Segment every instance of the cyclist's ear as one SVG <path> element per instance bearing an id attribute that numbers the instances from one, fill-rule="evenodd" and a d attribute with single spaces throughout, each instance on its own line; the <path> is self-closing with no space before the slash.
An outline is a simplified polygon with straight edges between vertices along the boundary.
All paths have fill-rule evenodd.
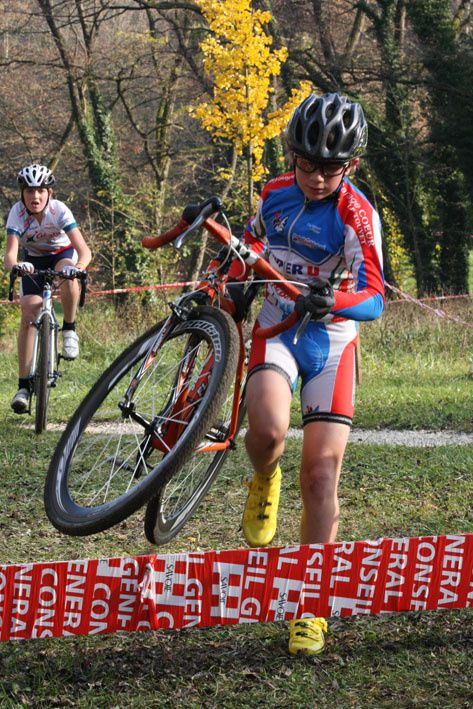
<path id="1" fill-rule="evenodd" d="M 349 165 L 346 170 L 345 174 L 347 175 L 351 175 L 355 173 L 357 168 L 358 168 L 360 162 L 360 158 L 355 158 L 350 161 Z"/>

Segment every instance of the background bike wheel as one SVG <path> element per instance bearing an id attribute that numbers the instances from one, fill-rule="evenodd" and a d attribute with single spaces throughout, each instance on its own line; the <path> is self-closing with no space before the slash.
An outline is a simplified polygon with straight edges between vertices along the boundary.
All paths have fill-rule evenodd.
<path id="1" fill-rule="evenodd" d="M 220 451 L 199 452 L 199 446 L 183 465 L 169 467 L 160 484 L 158 494 L 149 501 L 146 510 L 144 526 L 146 538 L 153 544 L 158 545 L 166 544 L 175 537 L 192 515 L 205 496 L 222 467 L 231 451 L 230 446 Z M 224 441 L 228 439 L 232 408 L 234 387 L 231 387 L 226 399 L 211 426 L 201 441 L 203 445 L 216 441 Z M 236 434 L 242 425 L 246 412 L 243 393 L 240 403 Z"/>
<path id="2" fill-rule="evenodd" d="M 154 495 L 161 478 L 169 467 L 183 465 L 210 426 L 222 404 L 235 374 L 238 351 L 238 334 L 233 320 L 225 313 L 214 308 L 201 307 L 194 310 L 190 319 L 175 325 L 162 344 L 138 385 L 133 397 L 135 420 L 123 416 L 120 405 L 132 379 L 164 324 L 159 324 L 143 335 L 112 363 L 82 402 L 69 423 L 57 446 L 47 474 L 44 497 L 47 515 L 57 529 L 71 535 L 86 535 L 102 531 L 121 521 L 138 509 Z M 183 412 L 169 406 L 184 383 L 191 391 L 194 384 L 199 386 L 199 397 Z M 163 449 L 160 431 L 176 425 L 180 427 L 179 437 L 172 447 Z M 145 423 L 137 423 L 136 416 Z"/>
<path id="3" fill-rule="evenodd" d="M 35 410 L 35 433 L 41 433 L 46 429 L 50 390 L 49 383 L 49 366 L 51 350 L 51 329 L 49 320 L 45 317 L 42 321 L 39 333 L 39 344 L 34 383 L 34 390 L 36 399 Z"/>

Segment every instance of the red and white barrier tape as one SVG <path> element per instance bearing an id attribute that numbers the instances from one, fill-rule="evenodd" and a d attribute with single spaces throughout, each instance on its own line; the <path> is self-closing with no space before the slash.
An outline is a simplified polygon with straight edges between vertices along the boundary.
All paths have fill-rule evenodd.
<path id="1" fill-rule="evenodd" d="M 113 294 L 113 295 L 118 294 L 132 292 L 137 292 L 153 290 L 158 290 L 173 289 L 197 285 L 198 281 L 194 281 L 190 282 L 179 282 L 168 284 L 162 284 L 147 286 L 141 286 L 118 289 L 113 289 L 98 291 L 89 291 L 87 296 L 97 296 Z"/>
<path id="2" fill-rule="evenodd" d="M 411 302 L 441 318 L 453 321 L 471 328 L 472 324 L 446 313 L 441 308 L 434 308 L 427 305 L 427 301 L 443 301 L 451 299 L 470 298 L 470 294 L 452 295 L 435 297 L 420 299 L 415 298 L 389 283 L 385 283 L 385 286 L 401 297 L 397 300 L 393 301 L 389 301 L 389 305 L 405 301 Z M 88 298 L 107 295 L 114 295 L 135 292 L 172 289 L 195 286 L 198 282 L 194 281 L 188 282 L 179 282 L 146 286 L 140 286 L 116 289 L 111 289 L 88 292 Z M 11 301 L 5 300 L 0 300 L 0 305 L 5 304 L 11 304 Z M 20 299 L 16 298 L 13 303 L 18 304 Z"/>
<path id="3" fill-rule="evenodd" d="M 390 539 L 273 548 L 199 552 L 119 558 L 8 565 L 0 567 L 0 637 L 2 641 L 37 638 L 103 634 L 119 631 L 139 631 L 287 620 L 305 615 L 328 617 L 473 607 L 473 534 Z"/>
<path id="4" fill-rule="evenodd" d="M 421 299 L 417 299 L 394 286 L 385 282 L 385 286 L 395 293 L 399 295 L 401 299 L 394 301 L 390 301 L 389 304 L 400 302 L 403 300 L 413 303 L 422 308 L 430 312 L 440 318 L 453 321 L 468 327 L 472 327 L 472 323 L 469 323 L 455 316 L 447 314 L 441 308 L 434 308 L 426 304 L 426 301 L 443 301 L 447 299 L 458 298 L 465 298 L 470 296 L 468 295 L 446 296 Z"/>
<path id="5" fill-rule="evenodd" d="M 188 281 L 186 282 L 178 282 L 166 284 L 161 284 L 146 286 L 140 286 L 117 289 L 100 290 L 98 291 L 88 290 L 87 295 L 88 298 L 97 296 L 121 294 L 131 292 L 136 292 L 156 290 L 163 290 L 194 286 L 199 283 L 196 281 Z M 0 304 L 10 304 L 12 303 L 19 304 L 20 299 L 16 297 L 14 301 L 4 300 L 0 300 Z M 54 296 L 55 298 L 59 298 L 59 296 Z"/>

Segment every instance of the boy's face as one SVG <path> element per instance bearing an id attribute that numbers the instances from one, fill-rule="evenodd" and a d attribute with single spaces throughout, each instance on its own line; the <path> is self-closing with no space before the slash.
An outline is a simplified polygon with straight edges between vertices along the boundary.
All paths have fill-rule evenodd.
<path id="1" fill-rule="evenodd" d="M 50 190 L 45 187 L 27 187 L 22 190 L 22 199 L 28 211 L 34 214 L 39 214 L 44 210 L 48 202 L 50 195 Z"/>
<path id="2" fill-rule="evenodd" d="M 343 178 L 355 169 L 359 161 L 358 159 L 342 164 L 328 161 L 324 162 L 312 161 L 300 156 L 294 155 L 295 170 L 297 183 L 303 192 L 306 198 L 311 201 L 319 201 L 325 199 L 337 190 Z"/>

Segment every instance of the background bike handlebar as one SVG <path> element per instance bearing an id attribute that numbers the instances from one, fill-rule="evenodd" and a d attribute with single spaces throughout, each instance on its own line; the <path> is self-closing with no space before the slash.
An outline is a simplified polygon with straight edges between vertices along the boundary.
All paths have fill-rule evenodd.
<path id="1" fill-rule="evenodd" d="M 213 197 L 199 205 L 190 205 L 184 209 L 181 219 L 175 226 L 162 234 L 155 237 L 150 236 L 144 237 L 141 243 L 147 249 L 156 249 L 173 241 L 187 230 L 191 232 L 201 226 L 205 227 L 220 243 L 229 246 L 231 242 L 231 234 L 226 227 L 210 218 L 210 214 L 221 210 L 221 202 L 218 198 Z M 278 286 L 294 301 L 300 294 L 300 291 L 290 283 L 264 259 L 258 254 L 252 252 L 256 258 L 251 267 L 257 274 L 268 280 L 277 282 Z M 276 325 L 265 328 L 260 327 L 255 330 L 254 334 L 265 339 L 273 337 L 294 326 L 299 320 L 299 316 L 294 312 L 285 319 Z"/>
<path id="2" fill-rule="evenodd" d="M 197 205 L 190 204 L 186 206 L 178 223 L 169 230 L 158 236 L 148 236 L 143 238 L 141 244 L 146 248 L 152 250 L 159 248 L 173 241 L 187 230 L 192 231 L 202 226 L 207 218 L 212 214 L 222 209 L 222 203 L 218 197 L 212 197 Z M 228 246 L 229 238 L 226 243 Z"/>
<path id="3" fill-rule="evenodd" d="M 13 301 L 14 291 L 14 285 L 17 278 L 23 275 L 37 276 L 41 276 L 45 278 L 46 282 L 52 283 L 56 278 L 60 278 L 63 280 L 72 280 L 76 279 L 80 281 L 80 291 L 79 306 L 83 307 L 85 299 L 88 277 L 87 271 L 80 271 L 75 274 L 67 276 L 53 269 L 39 269 L 30 274 L 22 274 L 21 270 L 16 265 L 11 269 L 10 276 L 9 290 L 8 297 L 9 301 Z"/>

